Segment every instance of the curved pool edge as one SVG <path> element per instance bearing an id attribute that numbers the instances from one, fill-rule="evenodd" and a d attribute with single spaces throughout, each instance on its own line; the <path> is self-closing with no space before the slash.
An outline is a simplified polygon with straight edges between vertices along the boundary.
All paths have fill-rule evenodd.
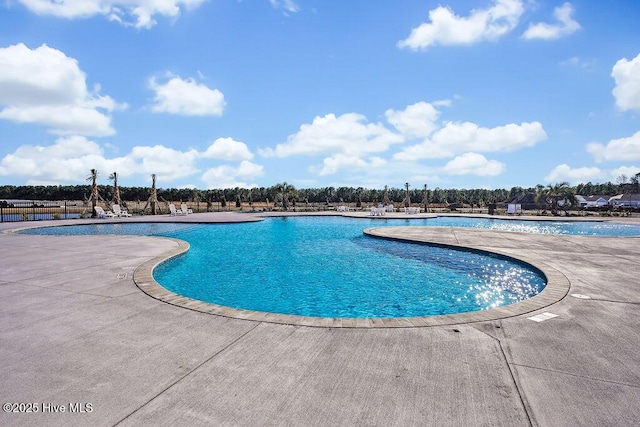
<path id="1" fill-rule="evenodd" d="M 547 283 L 544 289 L 538 294 L 525 300 L 515 303 L 491 309 L 457 314 L 411 318 L 425 320 L 429 323 L 429 326 L 497 320 L 529 313 L 547 307 L 560 301 L 567 295 L 570 289 L 570 281 L 563 273 L 547 264 L 523 255 L 516 255 L 493 248 L 489 249 L 473 245 L 437 242 L 432 239 L 402 235 L 403 230 L 411 227 L 380 227 L 365 229 L 363 233 L 370 236 L 392 240 L 424 244 L 460 250 L 467 250 L 487 254 L 494 254 L 532 267 L 540 272 L 546 279 Z"/>
<path id="2" fill-rule="evenodd" d="M 198 300 L 177 294 L 163 287 L 153 277 L 153 270 L 160 264 L 189 250 L 189 243 L 179 239 L 164 237 L 177 243 L 177 247 L 138 266 L 134 272 L 133 281 L 141 291 L 153 298 L 166 303 L 191 310 L 208 314 L 243 320 L 300 326 L 330 328 L 404 328 L 441 326 L 499 320 L 532 312 L 553 304 L 563 299 L 569 293 L 570 283 L 564 274 L 552 267 L 525 256 L 516 256 L 497 250 L 489 250 L 471 245 L 458 245 L 413 238 L 389 233 L 394 227 L 367 228 L 363 233 L 375 237 L 410 242 L 416 242 L 454 248 L 460 250 L 471 250 L 486 253 L 496 254 L 529 265 L 538 270 L 545 276 L 548 285 L 537 295 L 523 301 L 496 308 L 479 311 L 454 314 L 397 318 L 331 318 L 291 315 L 247 310 L 219 305 Z"/>

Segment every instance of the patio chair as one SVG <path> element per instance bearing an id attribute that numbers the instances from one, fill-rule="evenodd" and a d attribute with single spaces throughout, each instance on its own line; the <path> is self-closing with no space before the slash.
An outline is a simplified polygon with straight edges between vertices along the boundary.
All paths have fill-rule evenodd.
<path id="1" fill-rule="evenodd" d="M 173 204 L 169 204 L 170 216 L 174 216 L 185 215 L 185 213 L 180 209 L 181 210 L 177 210 L 175 204 L 171 203 Z"/>
<path id="2" fill-rule="evenodd" d="M 114 212 L 108 211 L 104 211 L 104 209 L 103 208 L 99 206 L 95 206 L 95 211 L 97 215 L 97 217 L 102 219 L 109 218 L 114 218 L 115 216 Z"/>
<path id="3" fill-rule="evenodd" d="M 122 210 L 120 206 L 121 205 L 115 204 L 113 206 L 112 204 L 113 213 L 118 217 L 130 217 L 133 216 L 126 211 L 127 210 Z"/>
<path id="4" fill-rule="evenodd" d="M 185 203 L 181 204 L 181 210 L 184 215 L 192 214 L 193 212 L 193 210 L 188 208 L 188 207 Z"/>
<path id="5" fill-rule="evenodd" d="M 370 212 L 371 210 L 371 216 L 384 216 L 386 211 L 385 210 L 384 208 L 371 207 Z"/>

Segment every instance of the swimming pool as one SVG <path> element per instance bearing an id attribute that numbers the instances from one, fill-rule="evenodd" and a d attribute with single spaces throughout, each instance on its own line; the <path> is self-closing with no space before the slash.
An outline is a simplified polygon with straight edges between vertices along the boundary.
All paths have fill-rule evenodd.
<path id="1" fill-rule="evenodd" d="M 334 217 L 271 218 L 259 223 L 232 224 L 194 227 L 173 235 L 189 242 L 192 247 L 186 254 L 163 263 L 154 270 L 155 280 L 166 288 L 178 294 L 219 305 L 255 311 L 317 317 L 346 318 L 380 318 L 426 316 L 484 310 L 518 302 L 535 295 L 544 288 L 546 281 L 540 272 L 511 259 L 491 254 L 379 239 L 362 234 L 363 222 L 357 219 Z"/>
<path id="2" fill-rule="evenodd" d="M 362 230 L 374 226 L 410 225 L 467 227 L 536 233 L 591 235 L 640 235 L 640 226 L 605 222 L 574 222 L 502 220 L 456 217 L 443 217 L 423 219 L 351 218 L 335 217 L 282 217 L 268 218 L 261 222 L 225 224 L 143 223 L 106 222 L 97 224 L 33 229 L 22 232 L 33 234 L 133 234 L 175 237 L 189 242 L 192 248 L 185 254 L 159 265 L 154 272 L 155 281 L 177 294 L 223 306 L 265 312 L 306 316 L 341 318 L 370 318 L 427 316 L 479 311 L 510 304 L 535 296 L 546 286 L 545 277 L 539 271 L 512 259 L 491 254 L 383 240 L 363 235 Z"/>
<path id="3" fill-rule="evenodd" d="M 190 243 L 190 251 L 159 265 L 154 271 L 154 279 L 168 290 L 187 297 L 224 306 L 256 311 L 305 316 L 341 318 L 378 318 L 423 316 L 461 313 L 488 309 L 514 303 L 538 294 L 545 286 L 546 282 L 543 274 L 514 260 L 491 254 L 379 239 L 363 235 L 362 230 L 373 225 L 404 225 L 406 220 L 381 220 L 335 217 L 283 217 L 268 218 L 261 222 L 229 224 L 111 223 L 40 229 L 26 232 L 44 234 L 127 234 L 160 235 L 178 238 Z"/>

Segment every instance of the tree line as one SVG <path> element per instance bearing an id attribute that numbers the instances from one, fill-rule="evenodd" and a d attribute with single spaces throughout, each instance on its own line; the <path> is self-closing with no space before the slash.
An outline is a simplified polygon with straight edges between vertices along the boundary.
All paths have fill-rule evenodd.
<path id="1" fill-rule="evenodd" d="M 360 187 L 341 187 L 297 188 L 285 182 L 268 187 L 212 189 L 204 190 L 189 188 L 157 188 L 157 194 L 159 201 L 206 202 L 228 203 L 232 202 L 251 203 L 306 203 L 325 204 L 346 203 L 365 204 L 382 202 L 387 199 L 392 203 L 400 203 L 406 200 L 407 188 L 372 189 Z M 458 189 L 426 188 L 426 197 L 430 204 L 461 204 L 481 206 L 514 200 L 529 193 L 542 194 L 547 187 L 538 185 L 534 187 L 513 187 L 509 189 Z M 24 186 L 2 185 L 0 189 L 0 199 L 45 200 L 89 200 L 92 190 L 90 185 Z M 565 183 L 563 187 L 574 194 L 611 196 L 626 192 L 638 192 L 638 179 L 639 173 L 630 178 L 620 177 L 615 184 L 610 182 L 595 185 L 590 182 L 572 187 Z M 146 202 L 150 197 L 151 189 L 147 187 L 118 187 L 122 201 Z M 425 186 L 409 188 L 410 203 L 423 203 L 425 196 Z M 103 200 L 112 200 L 114 196 L 114 186 L 98 185 L 98 193 Z"/>

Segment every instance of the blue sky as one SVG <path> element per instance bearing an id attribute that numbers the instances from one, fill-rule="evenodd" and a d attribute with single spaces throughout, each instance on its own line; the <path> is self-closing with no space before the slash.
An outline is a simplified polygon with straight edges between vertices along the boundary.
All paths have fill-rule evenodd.
<path id="1" fill-rule="evenodd" d="M 640 173 L 640 1 L 461 0 L 343 1 L 297 0 L 0 0 L 0 185 L 81 185 L 93 167 L 100 172 L 100 183 L 107 184 L 109 174 L 117 171 L 122 186 L 148 186 L 151 174 L 157 174 L 158 186 L 210 188 L 269 186 L 285 181 L 299 188 L 332 186 L 401 187 L 408 181 L 413 187 L 470 188 L 507 188 L 559 182 L 615 182 L 619 176 Z"/>

